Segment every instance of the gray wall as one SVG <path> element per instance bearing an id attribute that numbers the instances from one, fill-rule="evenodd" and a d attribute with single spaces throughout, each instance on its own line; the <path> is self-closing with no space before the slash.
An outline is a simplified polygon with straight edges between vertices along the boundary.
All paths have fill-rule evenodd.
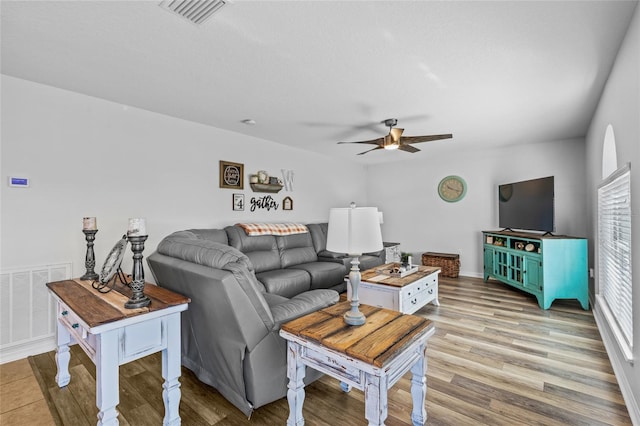
<path id="1" fill-rule="evenodd" d="M 384 213 L 383 229 L 386 238 L 391 241 L 400 242 L 402 251 L 413 253 L 416 260 L 425 251 L 460 253 L 461 275 L 482 277 L 483 259 L 481 230 L 498 230 L 497 189 L 499 184 L 554 175 L 555 186 L 555 210 L 556 234 L 587 237 L 587 230 L 584 173 L 585 152 L 583 139 L 568 140 L 503 147 L 498 149 L 468 150 L 464 151 L 456 149 L 455 140 L 441 143 L 450 145 L 450 149 L 444 150 L 420 160 L 372 166 L 367 170 L 370 183 L 368 197 L 372 205 L 377 205 Z M 442 178 L 449 175 L 458 175 L 464 178 L 468 187 L 466 195 L 460 202 L 446 203 L 437 195 L 437 185 Z"/>
<path id="2" fill-rule="evenodd" d="M 1 245 L 0 266 L 4 269 L 72 261 L 75 276 L 83 275 L 86 244 L 81 230 L 83 216 L 97 216 L 99 230 L 95 242 L 96 258 L 100 267 L 115 242 L 126 232 L 129 217 L 146 217 L 149 236 L 143 253 L 148 256 L 164 236 L 176 230 L 194 227 L 221 227 L 242 221 L 327 221 L 329 208 L 347 206 L 352 200 L 365 205 L 365 171 L 363 167 L 270 142 L 7 76 L 2 76 L 2 102 L 0 212 Z M 243 191 L 219 188 L 219 160 L 244 163 L 245 175 L 262 169 L 280 177 L 281 169 L 294 170 L 294 190 L 272 195 L 279 202 L 288 194 L 295 203 L 292 210 L 232 212 L 232 193 L 244 193 L 247 203 L 252 196 L 267 195 L 252 192 L 247 181 Z M 8 188 L 7 178 L 11 175 L 31 177 L 31 188 Z M 123 270 L 130 273 L 132 261 L 128 255 L 123 264 Z"/>
<path id="3" fill-rule="evenodd" d="M 631 162 L 632 235 L 633 304 L 634 329 L 633 333 L 634 345 L 633 353 L 635 365 L 626 361 L 618 348 L 612 333 L 597 306 L 594 311 L 609 355 L 624 393 L 626 402 L 635 424 L 640 424 L 640 257 L 640 172 L 639 168 L 640 164 L 640 7 L 636 7 L 634 15 L 625 40 L 622 45 L 586 137 L 587 149 L 588 200 L 590 217 L 590 232 L 592 236 L 592 248 L 597 246 L 597 188 L 602 180 L 603 143 L 607 125 L 612 124 L 615 135 L 618 167 Z M 597 249 L 592 252 L 597 256 Z M 594 284 L 597 292 L 598 283 Z"/>

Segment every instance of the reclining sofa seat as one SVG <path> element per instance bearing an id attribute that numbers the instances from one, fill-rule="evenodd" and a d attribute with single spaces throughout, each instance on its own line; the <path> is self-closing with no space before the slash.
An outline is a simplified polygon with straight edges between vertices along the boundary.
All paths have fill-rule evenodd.
<path id="1" fill-rule="evenodd" d="M 330 288 L 340 292 L 346 289 L 344 278 L 347 272 L 343 262 L 319 261 L 311 234 L 307 232 L 285 235 L 247 235 L 244 229 L 237 225 L 225 227 L 230 245 L 245 254 L 251 262 L 255 270 L 257 279 L 265 286 L 267 292 L 289 297 L 311 289 L 324 288 Z"/>
<path id="2" fill-rule="evenodd" d="M 189 308 L 182 313 L 181 331 L 182 349 L 182 364 L 195 373 L 200 380 L 216 388 L 224 397 L 248 416 L 256 408 L 284 397 L 287 391 L 286 362 L 286 342 L 278 334 L 281 324 L 336 303 L 339 297 L 337 291 L 326 289 L 307 290 L 289 299 L 276 294 L 265 292 L 265 287 L 257 280 L 252 263 L 246 255 L 225 243 L 226 233 L 220 230 L 192 230 L 173 233 L 161 241 L 156 251 L 146 259 L 157 284 L 192 298 Z M 304 383 L 309 383 L 322 375 L 309 368 Z"/>

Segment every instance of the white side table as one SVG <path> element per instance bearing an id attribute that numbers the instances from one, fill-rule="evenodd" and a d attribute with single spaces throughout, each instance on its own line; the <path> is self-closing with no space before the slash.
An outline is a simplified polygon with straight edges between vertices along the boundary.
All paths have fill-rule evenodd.
<path id="1" fill-rule="evenodd" d="M 119 381 L 119 366 L 159 351 L 162 352 L 163 399 L 165 408 L 164 425 L 180 425 L 179 405 L 181 394 L 179 380 L 181 369 L 180 313 L 187 309 L 190 298 L 150 284 L 145 287 L 145 293 L 152 301 L 148 308 L 124 309 L 124 303 L 130 298 L 116 291 L 103 294 L 93 289 L 90 282 L 77 279 L 46 283 L 57 303 L 57 346 L 56 357 L 57 369 L 56 382 L 61 388 L 70 382 L 69 363 L 70 358 L 69 345 L 76 341 L 96 366 L 96 404 L 99 409 L 97 425 L 118 425 Z"/>
<path id="2" fill-rule="evenodd" d="M 365 324 L 356 327 L 345 324 L 342 316 L 350 309 L 350 302 L 341 302 L 335 305 L 307 315 L 282 325 L 280 335 L 287 340 L 287 375 L 289 379 L 287 396 L 289 407 L 288 426 L 299 426 L 304 424 L 303 405 L 305 397 L 304 380 L 307 366 L 341 380 L 343 391 L 353 387 L 365 392 L 365 417 L 370 425 L 384 425 L 388 412 L 387 392 L 408 370 L 412 372 L 411 387 L 412 408 L 411 419 L 413 426 L 424 425 L 427 419 L 425 404 L 427 389 L 426 375 L 427 367 L 426 348 L 428 339 L 436 331 L 431 321 L 420 317 L 361 304 L 360 309 L 367 317 Z"/>

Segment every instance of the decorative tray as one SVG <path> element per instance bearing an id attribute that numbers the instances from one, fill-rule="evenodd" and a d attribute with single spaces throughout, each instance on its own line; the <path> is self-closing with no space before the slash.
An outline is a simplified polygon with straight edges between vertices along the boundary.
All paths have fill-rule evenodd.
<path id="1" fill-rule="evenodd" d="M 418 271 L 418 265 L 411 265 L 410 269 L 406 269 L 399 264 L 395 264 L 394 268 L 377 269 L 376 272 L 380 274 L 386 275 L 392 277 L 400 278 L 405 277 L 414 273 Z"/>

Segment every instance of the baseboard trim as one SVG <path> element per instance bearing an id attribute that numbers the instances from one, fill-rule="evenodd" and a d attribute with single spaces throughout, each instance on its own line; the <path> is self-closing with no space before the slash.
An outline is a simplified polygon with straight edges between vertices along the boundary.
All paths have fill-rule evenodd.
<path id="1" fill-rule="evenodd" d="M 9 345 L 0 348 L 0 364 L 2 364 L 29 357 L 30 356 L 48 352 L 55 349 L 56 345 L 56 340 L 54 335 L 32 340 L 26 342 Z"/>
<path id="2" fill-rule="evenodd" d="M 597 305 L 592 305 L 594 318 L 599 331 L 617 380 L 631 420 L 633 425 L 640 425 L 640 408 L 634 395 L 627 377 L 623 374 L 624 370 L 620 360 L 617 356 L 611 356 L 616 353 L 615 346 L 616 342 L 607 331 L 608 327 L 602 316 L 603 315 Z"/>
<path id="3" fill-rule="evenodd" d="M 483 273 L 474 272 L 470 271 L 460 271 L 459 274 L 461 276 L 476 278 L 484 278 L 484 277 Z"/>

